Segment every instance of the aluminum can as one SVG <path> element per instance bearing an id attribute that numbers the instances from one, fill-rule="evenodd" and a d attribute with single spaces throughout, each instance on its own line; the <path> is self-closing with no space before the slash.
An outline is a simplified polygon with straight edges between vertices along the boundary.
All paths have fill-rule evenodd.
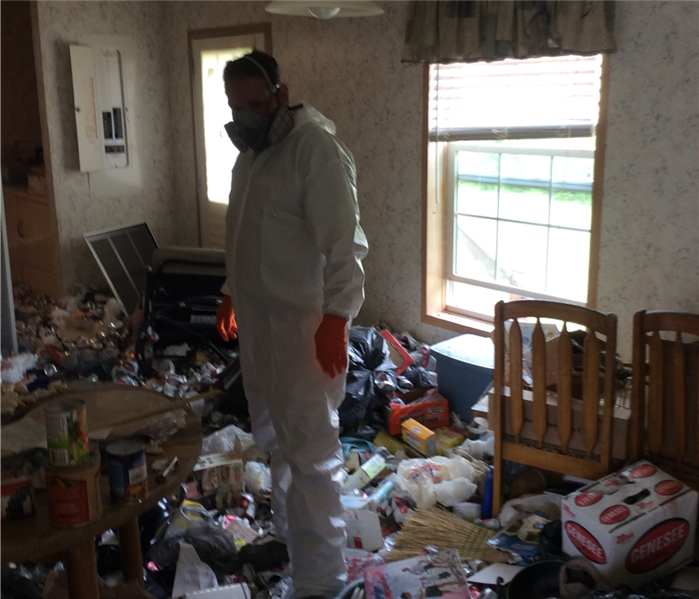
<path id="1" fill-rule="evenodd" d="M 76 467 L 85 464 L 90 458 L 85 402 L 78 399 L 68 399 L 66 400 L 55 400 L 46 404 L 44 408 L 49 464 L 55 467 Z"/>
<path id="2" fill-rule="evenodd" d="M 148 496 L 147 468 L 144 442 L 137 440 L 125 439 L 107 445 L 108 466 L 111 503 L 117 505 L 127 505 L 140 502 Z"/>

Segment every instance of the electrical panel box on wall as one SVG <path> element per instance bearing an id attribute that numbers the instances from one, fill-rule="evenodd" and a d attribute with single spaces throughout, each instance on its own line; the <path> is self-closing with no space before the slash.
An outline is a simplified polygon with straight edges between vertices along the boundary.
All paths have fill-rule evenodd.
<path id="1" fill-rule="evenodd" d="M 113 48 L 100 48 L 94 53 L 97 69 L 98 95 L 101 112 L 103 149 L 103 163 L 108 168 L 124 168 L 128 165 L 128 161 L 122 73 L 120 52 Z"/>
<path id="2" fill-rule="evenodd" d="M 127 128 L 127 114 L 124 97 L 124 83 L 121 52 L 115 48 L 70 45 L 80 165 L 80 171 L 85 172 L 92 172 L 104 169 L 117 169 L 129 167 L 129 148 Z"/>
<path id="3" fill-rule="evenodd" d="M 135 40 L 128 36 L 97 34 L 86 34 L 80 36 L 70 48 L 80 171 L 86 173 L 91 197 L 104 197 L 127 196 L 143 192 L 143 178 L 144 134 L 141 126 L 144 110 L 151 110 L 151 106 L 144 106 L 140 72 L 139 47 Z"/>

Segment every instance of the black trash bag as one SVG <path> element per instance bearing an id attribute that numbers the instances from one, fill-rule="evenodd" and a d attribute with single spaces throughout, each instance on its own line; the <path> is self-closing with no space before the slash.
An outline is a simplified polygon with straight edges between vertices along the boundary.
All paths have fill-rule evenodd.
<path id="1" fill-rule="evenodd" d="M 364 419 L 369 405 L 374 397 L 373 380 L 371 370 L 351 370 L 347 373 L 345 398 L 340 406 L 339 411 L 340 426 L 344 429 L 356 429 Z"/>
<path id="2" fill-rule="evenodd" d="M 540 556 L 540 559 L 558 559 L 564 557 L 562 549 L 562 523 L 560 519 L 555 519 L 545 524 L 541 530 L 538 543 Z"/>
<path id="3" fill-rule="evenodd" d="M 396 367 L 392 360 L 385 340 L 375 329 L 364 327 L 351 327 L 349 333 L 348 355 L 349 359 L 345 398 L 339 409 L 340 426 L 344 429 L 355 429 L 367 419 L 368 413 L 380 409 L 397 385 L 396 376 Z"/>
<path id="4" fill-rule="evenodd" d="M 36 584 L 29 576 L 22 574 L 18 568 L 10 568 L 7 564 L 3 564 L 1 570 L 1 576 L 0 597 L 3 599 L 42 599 L 43 596 Z M 24 574 L 28 574 L 25 570 Z"/>
<path id="5" fill-rule="evenodd" d="M 211 568 L 218 578 L 227 574 L 238 573 L 240 566 L 238 552 L 233 535 L 220 528 L 209 526 L 200 526 L 185 531 L 184 533 L 160 539 L 151 548 L 149 554 L 150 558 L 159 568 L 164 569 L 175 566 L 179 557 L 180 541 L 185 542 L 193 546 L 199 558 Z"/>
<path id="6" fill-rule="evenodd" d="M 420 365 L 413 363 L 403 372 L 402 376 L 410 382 L 414 388 L 427 388 L 425 389 L 437 388 L 438 384 L 437 373 L 429 370 Z"/>

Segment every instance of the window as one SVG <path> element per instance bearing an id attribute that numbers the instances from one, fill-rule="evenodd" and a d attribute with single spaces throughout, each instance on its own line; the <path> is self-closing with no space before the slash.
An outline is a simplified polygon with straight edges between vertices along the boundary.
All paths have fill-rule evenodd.
<path id="1" fill-rule="evenodd" d="M 239 154 L 225 132 L 224 125 L 231 120 L 231 112 L 224 92 L 223 73 L 226 63 L 256 49 L 271 53 L 271 31 L 269 23 L 259 25 L 243 26 L 234 28 L 197 31 L 189 32 L 190 54 L 192 69 L 192 84 L 197 164 L 197 185 L 200 244 L 204 247 L 222 248 L 225 240 L 225 213 L 227 208 L 231 184 L 231 170 Z"/>
<path id="2" fill-rule="evenodd" d="M 607 71 L 603 57 L 565 56 L 483 63 L 426 66 L 426 150 L 425 241 L 423 320 L 458 331 L 475 329 L 488 330 L 496 301 L 525 298 L 556 299 L 593 307 L 595 296 L 603 152 L 602 73 Z"/>

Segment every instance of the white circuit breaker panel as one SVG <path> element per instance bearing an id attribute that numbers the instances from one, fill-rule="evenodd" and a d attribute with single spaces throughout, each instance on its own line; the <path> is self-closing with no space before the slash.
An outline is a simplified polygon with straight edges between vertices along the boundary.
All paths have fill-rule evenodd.
<path id="1" fill-rule="evenodd" d="M 125 103 L 123 67 L 121 51 L 117 48 L 71 45 L 70 50 L 80 165 L 81 172 L 93 172 L 105 169 L 123 169 L 129 167 L 129 143 L 127 111 Z"/>

